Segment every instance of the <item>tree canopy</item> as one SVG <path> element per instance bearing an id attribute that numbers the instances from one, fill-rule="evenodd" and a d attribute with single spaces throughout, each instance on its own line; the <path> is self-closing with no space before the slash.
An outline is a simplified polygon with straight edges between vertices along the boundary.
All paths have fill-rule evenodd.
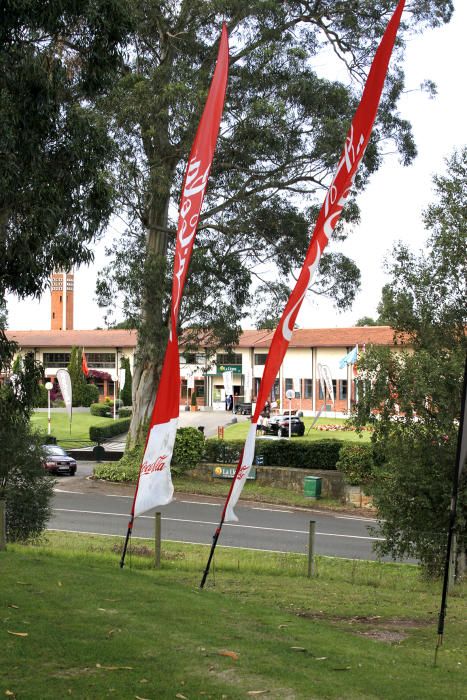
<path id="1" fill-rule="evenodd" d="M 2 157 L 0 179 L 0 301 L 8 291 L 21 296 L 41 294 L 53 268 L 65 269 L 90 261 L 93 256 L 88 246 L 109 219 L 112 203 L 112 182 L 109 169 L 113 148 L 104 119 L 92 108 L 92 102 L 110 83 L 120 62 L 121 43 L 129 29 L 126 0 L 87 0 L 78 4 L 73 0 L 3 0 L 0 11 L 0 150 Z"/>
<path id="2" fill-rule="evenodd" d="M 425 226 L 431 231 L 425 249 L 417 254 L 402 242 L 396 246 L 387 267 L 392 279 L 384 289 L 380 310 L 395 330 L 399 350 L 395 352 L 385 348 L 368 348 L 359 360 L 359 399 L 357 409 L 357 421 L 362 424 L 369 420 L 374 424 L 373 439 L 377 463 L 371 486 L 381 519 L 380 532 L 385 539 L 379 546 L 380 551 L 398 556 L 414 556 L 420 559 L 428 572 L 439 575 L 443 567 L 461 402 L 463 374 L 467 349 L 466 329 L 467 297 L 467 148 L 455 152 L 448 162 L 446 174 L 434 177 L 436 199 L 424 213 Z M 467 522 L 467 483 L 465 470 L 460 492 L 457 528 L 459 555 L 465 553 Z"/>
<path id="3" fill-rule="evenodd" d="M 267 312 L 259 310 L 258 324 L 270 323 L 279 313 L 292 270 L 301 264 L 308 244 L 309 232 L 334 169 L 361 92 L 363 78 L 395 5 L 393 1 L 349 2 L 292 0 L 282 3 L 259 0 L 183 0 L 177 3 L 131 1 L 134 29 L 122 77 L 99 104 L 118 147 L 117 188 L 126 230 L 112 248 L 113 260 L 103 273 L 98 289 L 101 305 L 110 307 L 123 289 L 123 311 L 139 329 L 138 365 L 134 377 L 135 408 L 134 422 L 142 422 L 151 408 L 167 338 L 168 279 L 175 235 L 176 209 L 184 166 L 207 93 L 222 21 L 227 23 L 231 44 L 230 76 L 224 118 L 180 316 L 181 325 L 208 331 L 223 344 L 233 343 L 255 287 L 270 289 Z M 449 20 L 452 10 L 451 0 L 427 0 L 411 4 L 407 9 L 376 125 L 355 185 L 358 193 L 381 163 L 388 142 L 399 151 L 402 162 L 409 164 L 416 153 L 410 125 L 398 112 L 397 103 L 405 85 L 401 61 L 405 33 Z M 340 309 L 350 304 L 359 285 L 359 271 L 351 259 L 331 253 L 322 257 L 320 275 L 314 290 L 331 295 Z M 334 237 L 341 240 L 360 219 L 355 200 L 346 206 Z M 345 80 L 332 80 L 319 69 L 324 56 L 334 55 L 347 72 Z"/>

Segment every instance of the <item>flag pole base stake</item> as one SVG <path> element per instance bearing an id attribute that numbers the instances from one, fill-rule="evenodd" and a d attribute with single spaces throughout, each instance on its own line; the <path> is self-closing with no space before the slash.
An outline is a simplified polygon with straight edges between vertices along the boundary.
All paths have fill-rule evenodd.
<path id="1" fill-rule="evenodd" d="M 213 560 L 214 553 L 220 533 L 222 527 L 218 527 L 213 536 L 213 540 L 209 556 L 205 570 L 200 584 L 200 588 L 203 589 L 210 569 L 212 558 Z"/>
<path id="2" fill-rule="evenodd" d="M 121 570 L 124 566 L 126 553 L 127 551 L 128 545 L 132 530 L 133 522 L 134 519 L 133 516 L 129 523 L 122 553 L 119 565 L 120 565 Z"/>

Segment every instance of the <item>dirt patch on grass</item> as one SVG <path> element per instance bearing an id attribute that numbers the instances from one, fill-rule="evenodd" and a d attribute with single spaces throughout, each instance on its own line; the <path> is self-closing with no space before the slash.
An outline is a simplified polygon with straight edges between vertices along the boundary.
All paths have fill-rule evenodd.
<path id="1" fill-rule="evenodd" d="M 346 624 L 350 626 L 370 626 L 376 628 L 369 630 L 355 630 L 355 633 L 368 638 L 388 643 L 399 643 L 408 637 L 408 630 L 421 628 L 429 625 L 431 621 L 417 619 L 401 618 L 384 618 L 378 615 L 372 616 L 351 616 L 353 617 L 331 615 L 319 612 L 317 613 L 305 611 L 297 612 L 297 616 L 312 620 L 316 620 L 327 621 L 338 625 Z"/>
<path id="2" fill-rule="evenodd" d="M 375 630 L 362 632 L 358 632 L 359 635 L 362 636 L 379 641 L 391 644 L 397 644 L 405 640 L 409 636 L 407 633 L 384 629 Z"/>

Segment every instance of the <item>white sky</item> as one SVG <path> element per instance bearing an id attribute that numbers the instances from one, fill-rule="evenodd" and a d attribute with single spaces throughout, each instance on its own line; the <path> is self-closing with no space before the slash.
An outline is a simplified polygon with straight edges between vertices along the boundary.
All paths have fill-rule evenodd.
<path id="1" fill-rule="evenodd" d="M 338 314 L 331 303 L 310 293 L 304 302 L 297 321 L 300 327 L 339 327 L 352 326 L 361 316 L 376 316 L 376 307 L 380 299 L 382 286 L 387 281 L 383 271 L 383 261 L 395 241 L 403 239 L 415 249 L 421 249 L 428 234 L 423 227 L 420 215 L 432 198 L 432 176 L 444 170 L 444 159 L 450 155 L 454 147 L 459 147 L 465 143 L 465 130 L 467 122 L 467 100 L 465 92 L 465 29 L 467 25 L 467 1 L 456 0 L 454 17 L 447 26 L 426 32 L 421 36 L 414 37 L 408 44 L 405 58 L 406 88 L 416 90 L 405 94 L 400 103 L 400 114 L 411 122 L 419 154 L 414 164 L 406 168 L 399 164 L 397 156 L 390 155 L 359 199 L 361 211 L 361 224 L 339 249 L 354 259 L 361 270 L 362 289 L 349 312 Z M 110 242 L 116 230 L 111 225 L 105 238 L 95 246 L 95 264 L 75 270 L 75 300 L 74 327 L 79 330 L 105 326 L 102 313 L 93 299 L 97 274 L 105 263 L 105 241 Z M 46 292 L 40 302 L 33 300 L 19 301 L 13 296 L 8 297 L 9 328 L 19 330 L 38 330 L 50 328 L 50 294 Z M 434 100 L 415 89 L 426 79 L 432 79 L 438 86 L 438 95 Z"/>

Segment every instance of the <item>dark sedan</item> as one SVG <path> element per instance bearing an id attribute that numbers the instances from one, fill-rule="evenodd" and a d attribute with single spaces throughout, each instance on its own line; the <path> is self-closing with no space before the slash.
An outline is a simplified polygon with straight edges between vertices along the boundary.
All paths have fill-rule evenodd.
<path id="1" fill-rule="evenodd" d="M 290 429 L 291 435 L 304 436 L 305 425 L 299 416 L 288 416 L 282 415 L 280 416 L 275 416 L 271 417 L 267 426 L 266 431 L 267 433 L 281 437 L 288 437 L 289 433 L 289 420 L 290 422 Z"/>
<path id="2" fill-rule="evenodd" d="M 71 476 L 75 475 L 77 466 L 76 460 L 69 456 L 62 447 L 55 445 L 44 445 L 44 451 L 46 456 L 44 462 L 44 467 L 48 472 L 56 474 L 68 474 Z"/>

